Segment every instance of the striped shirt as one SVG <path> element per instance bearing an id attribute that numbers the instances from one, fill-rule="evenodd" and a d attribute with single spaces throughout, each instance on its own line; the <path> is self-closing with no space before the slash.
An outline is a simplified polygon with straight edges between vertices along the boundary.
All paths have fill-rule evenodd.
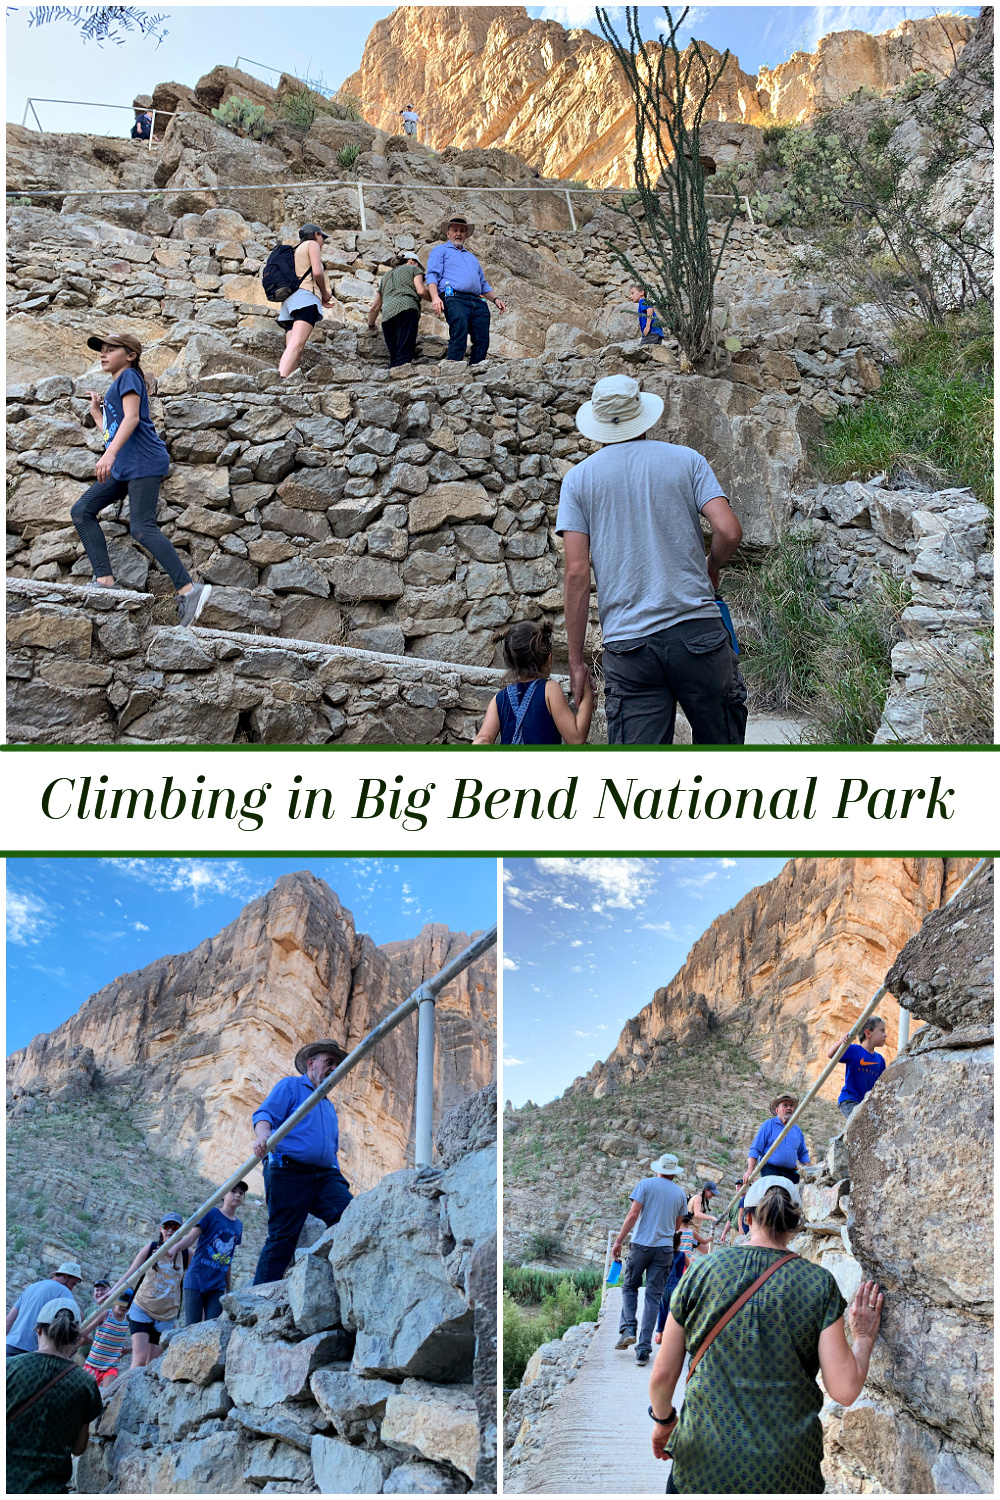
<path id="1" fill-rule="evenodd" d="M 129 1344 L 130 1332 L 127 1318 L 119 1321 L 111 1311 L 95 1332 L 93 1343 L 86 1361 L 95 1368 L 103 1370 L 113 1368 Z"/>

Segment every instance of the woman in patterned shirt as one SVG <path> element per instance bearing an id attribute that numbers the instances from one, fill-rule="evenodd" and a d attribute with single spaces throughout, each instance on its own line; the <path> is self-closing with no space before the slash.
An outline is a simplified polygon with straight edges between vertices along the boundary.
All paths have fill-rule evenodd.
<path id="1" fill-rule="evenodd" d="M 797 1256 L 770 1277 L 720 1332 L 688 1380 L 679 1417 L 671 1404 L 687 1352 L 693 1355 L 739 1296 L 786 1251 L 788 1242 L 801 1226 L 801 1200 L 797 1187 L 785 1179 L 763 1177 L 746 1194 L 744 1212 L 751 1228 L 747 1244 L 722 1249 L 695 1262 L 675 1290 L 650 1382 L 654 1455 L 673 1462 L 667 1493 L 762 1494 L 823 1493 L 825 1486 L 820 1467 L 824 1442 L 818 1415 L 824 1397 L 815 1377 L 821 1371 L 827 1395 L 848 1407 L 863 1389 L 884 1298 L 875 1282 L 863 1282 L 848 1312 L 854 1348 L 847 1345 L 842 1315 L 847 1305 L 830 1271 Z"/>

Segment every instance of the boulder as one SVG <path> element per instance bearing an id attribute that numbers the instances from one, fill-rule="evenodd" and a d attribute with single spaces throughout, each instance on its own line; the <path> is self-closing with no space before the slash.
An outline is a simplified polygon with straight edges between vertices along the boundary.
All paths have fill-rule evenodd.
<path id="1" fill-rule="evenodd" d="M 115 1384 L 115 1388 L 96 1426 L 98 1436 L 112 1438 L 122 1433 L 137 1432 L 143 1424 L 155 1423 L 162 1393 L 157 1370 L 154 1365 L 125 1371 Z"/>
<path id="2" fill-rule="evenodd" d="M 253 1492 L 252 1487 L 244 1483 L 243 1472 L 245 1457 L 244 1439 L 241 1432 L 218 1431 L 203 1438 L 189 1441 L 163 1451 L 138 1455 L 141 1465 L 140 1471 L 148 1487 L 138 1491 L 147 1493 L 212 1494 Z M 121 1469 L 116 1469 L 117 1483 L 122 1487 Z"/>
<path id="3" fill-rule="evenodd" d="M 315 1481 L 321 1493 L 334 1495 L 355 1494 L 378 1494 L 398 1460 L 397 1454 L 384 1449 L 371 1451 L 356 1447 L 339 1438 L 329 1438 L 318 1435 L 312 1439 L 311 1456 Z"/>
<path id="4" fill-rule="evenodd" d="M 300 1257 L 286 1277 L 287 1295 L 292 1317 L 299 1332 L 307 1336 L 322 1330 L 334 1328 L 340 1324 L 340 1302 L 329 1261 L 324 1257 L 307 1254 Z"/>
<path id="5" fill-rule="evenodd" d="M 287 1400 L 308 1400 L 310 1396 L 309 1377 L 317 1368 L 347 1356 L 348 1344 L 344 1332 L 318 1333 L 297 1343 L 275 1340 L 266 1341 L 256 1329 L 235 1328 L 227 1352 L 225 1380 L 228 1390 L 236 1403 L 257 1406 L 271 1406 Z"/>
<path id="6" fill-rule="evenodd" d="M 92 627 L 89 618 L 82 612 L 59 606 L 42 605 L 9 617 L 7 625 L 8 645 L 16 647 L 36 647 L 58 651 L 62 654 L 78 660 L 90 658 L 92 642 Z"/>
<path id="7" fill-rule="evenodd" d="M 327 1241 L 345 1326 L 358 1331 L 352 1368 L 357 1374 L 458 1382 L 471 1379 L 475 1343 L 473 1311 L 451 1281 L 441 1250 L 439 1200 L 442 1174 L 425 1168 L 400 1171 L 386 1176 L 371 1191 L 355 1199 Z"/>
<path id="8" fill-rule="evenodd" d="M 435 1143 L 439 1163 L 447 1168 L 462 1157 L 479 1151 L 497 1140 L 497 1087 L 495 1083 L 465 1098 L 443 1117 L 437 1129 Z"/>
<path id="9" fill-rule="evenodd" d="M 158 1410 L 160 1440 L 166 1442 L 184 1441 L 196 1433 L 202 1423 L 215 1418 L 225 1418 L 234 1403 L 221 1379 L 205 1385 L 178 1381 L 166 1386 Z"/>
<path id="10" fill-rule="evenodd" d="M 315 1431 L 326 1425 L 324 1415 L 314 1402 L 291 1401 L 268 1408 L 248 1406 L 233 1407 L 229 1421 L 237 1423 L 249 1433 L 280 1439 L 284 1444 L 296 1447 L 308 1454 Z"/>
<path id="11" fill-rule="evenodd" d="M 915 1015 L 947 1031 L 976 1023 L 990 1023 L 993 1019 L 993 867 L 981 873 L 960 896 L 929 914 L 920 931 L 905 947 L 886 977 L 886 986 L 895 997 Z"/>
<path id="12" fill-rule="evenodd" d="M 412 498 L 409 507 L 409 530 L 415 534 L 434 531 L 451 522 L 490 521 L 497 515 L 497 500 L 477 481 L 469 481 L 464 483 L 431 484 L 423 494 Z"/>
<path id="13" fill-rule="evenodd" d="M 244 1473 L 244 1479 L 258 1483 L 286 1481 L 311 1484 L 313 1475 L 310 1456 L 299 1448 L 276 1439 L 270 1439 L 248 1444 Z"/>
<path id="14" fill-rule="evenodd" d="M 398 1391 L 398 1386 L 385 1380 L 366 1378 L 340 1370 L 320 1369 L 311 1377 L 310 1386 L 321 1410 L 342 1437 L 354 1439 L 363 1437 L 371 1421 L 380 1422 L 385 1413 L 387 1399 Z M 320 1257 L 306 1257 L 318 1261 Z"/>
<path id="15" fill-rule="evenodd" d="M 401 1464 L 393 1470 L 383 1486 L 382 1494 L 440 1494 L 465 1492 L 465 1486 L 456 1474 L 452 1471 L 427 1462 L 414 1461 Z"/>
<path id="16" fill-rule="evenodd" d="M 368 600 L 391 602 L 401 597 L 405 589 L 397 569 L 387 562 L 370 558 L 344 558 L 333 559 L 328 568 L 335 598 L 341 602 Z"/>
<path id="17" fill-rule="evenodd" d="M 407 1379 L 399 1391 L 388 1398 L 381 1428 L 382 1441 L 409 1456 L 417 1456 L 452 1465 L 471 1480 L 475 1477 L 479 1446 L 478 1414 L 472 1387 L 431 1385 L 419 1380 Z"/>
<path id="18" fill-rule="evenodd" d="M 479 1421 L 479 1449 L 474 1488 L 481 1493 L 495 1493 L 497 1485 L 497 1328 L 498 1306 L 497 1263 L 497 1232 L 480 1244 L 473 1254 L 467 1280 L 468 1298 L 473 1307 L 476 1344 L 474 1367 L 474 1391 Z"/>
<path id="19" fill-rule="evenodd" d="M 227 1349 L 233 1329 L 230 1323 L 216 1319 L 191 1325 L 176 1331 L 159 1365 L 161 1378 L 171 1381 L 183 1380 L 206 1386 L 220 1379 L 224 1371 Z"/>

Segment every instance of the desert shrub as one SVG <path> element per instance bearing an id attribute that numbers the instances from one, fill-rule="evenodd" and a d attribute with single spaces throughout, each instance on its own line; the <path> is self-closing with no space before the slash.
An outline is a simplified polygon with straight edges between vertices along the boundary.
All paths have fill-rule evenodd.
<path id="1" fill-rule="evenodd" d="M 337 103 L 345 110 L 344 118 L 348 120 L 359 121 L 363 120 L 362 109 L 362 101 L 355 95 L 348 93 L 337 93 L 336 98 Z"/>
<path id="2" fill-rule="evenodd" d="M 800 705 L 815 691 L 816 662 L 828 631 L 830 610 L 809 564 L 805 540 L 786 536 L 771 550 L 765 562 L 751 573 L 732 580 L 733 603 L 745 622 L 741 636 L 741 669 L 755 702 L 762 707 L 785 709 Z"/>
<path id="3" fill-rule="evenodd" d="M 900 620 L 911 593 L 908 584 L 883 574 L 876 579 L 872 592 L 861 600 L 830 615 L 826 640 L 817 657 L 814 674 L 815 690 L 808 704 L 810 723 L 802 739 L 807 743 L 853 745 L 872 743 L 891 684 L 891 651 L 902 635 Z"/>
<path id="4" fill-rule="evenodd" d="M 928 710 L 926 724 L 929 741 L 940 744 L 992 744 L 994 737 L 994 656 L 992 631 L 984 631 L 968 657 L 963 658 L 938 648 L 932 651 L 930 663 L 938 690 Z"/>
<path id="5" fill-rule="evenodd" d="M 306 131 L 310 129 L 320 112 L 311 90 L 303 89 L 285 95 L 279 102 L 278 110 L 283 119 L 296 128 Z"/>
<path id="6" fill-rule="evenodd" d="M 584 1321 L 596 1321 L 600 1310 L 600 1289 L 590 1298 L 567 1277 L 559 1282 L 552 1293 L 546 1295 L 539 1313 L 530 1316 L 521 1308 L 505 1288 L 503 1299 L 503 1370 L 505 1390 L 513 1390 L 519 1385 L 529 1359 L 542 1344 L 562 1337 L 568 1328 Z"/>
<path id="7" fill-rule="evenodd" d="M 353 168 L 361 154 L 361 146 L 356 143 L 351 143 L 341 148 L 337 153 L 337 160 L 340 167 L 345 170 Z"/>
<path id="8" fill-rule="evenodd" d="M 533 1260 L 550 1260 L 560 1247 L 561 1241 L 558 1236 L 542 1232 L 536 1232 L 526 1239 L 523 1249 L 523 1254 L 526 1259 Z"/>
<path id="9" fill-rule="evenodd" d="M 915 100 L 922 94 L 935 87 L 938 81 L 935 75 L 925 70 L 920 70 L 914 74 L 901 86 L 896 90 L 893 97 L 899 101 L 909 102 Z"/>
<path id="10" fill-rule="evenodd" d="M 918 325 L 898 332 L 898 361 L 885 369 L 882 388 L 856 408 L 846 407 L 826 424 L 815 458 L 822 475 L 833 482 L 903 471 L 939 486 L 954 484 L 970 488 L 982 502 L 992 506 L 993 476 L 993 339 L 991 310 L 985 300 L 969 313 L 947 319 L 943 326 Z"/>
<path id="11" fill-rule="evenodd" d="M 262 140 L 273 132 L 273 124 L 267 120 L 264 106 L 253 104 L 249 99 L 229 98 L 218 108 L 213 108 L 211 114 L 222 125 L 236 133 L 258 140 Z"/>
<path id="12" fill-rule="evenodd" d="M 597 1269 L 585 1269 L 577 1271 L 548 1272 L 526 1267 L 516 1267 L 505 1263 L 503 1270 L 503 1287 L 519 1303 L 541 1303 L 547 1295 L 551 1295 L 560 1283 L 568 1280 L 580 1291 L 591 1297 L 600 1290 L 601 1274 Z"/>

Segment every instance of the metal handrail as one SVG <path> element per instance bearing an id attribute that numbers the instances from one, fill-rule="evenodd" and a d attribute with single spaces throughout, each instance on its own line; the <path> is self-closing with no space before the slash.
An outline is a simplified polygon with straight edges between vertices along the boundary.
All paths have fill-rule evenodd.
<path id="1" fill-rule="evenodd" d="M 844 1041 L 809 1090 L 769 1149 L 759 1160 L 755 1168 L 745 1176 L 743 1185 L 726 1205 L 717 1219 L 723 1220 L 740 1197 L 744 1196 L 752 1181 L 761 1174 L 763 1168 L 826 1080 L 841 1060 L 844 1052 L 861 1025 L 870 1017 L 881 1000 L 888 993 L 887 986 L 883 983 L 850 1028 Z M 979 860 L 945 904 L 950 906 L 966 888 L 994 861 L 991 857 Z M 710 1241 L 710 1249 L 714 1247 L 714 1229 Z"/>
<path id="2" fill-rule="evenodd" d="M 101 102 L 48 99 L 37 96 L 32 96 L 27 99 L 21 128 L 27 128 L 27 119 L 29 107 L 34 116 L 39 132 L 47 133 L 42 126 L 34 106 L 37 102 L 46 103 L 66 104 L 83 107 L 108 108 L 120 110 L 127 110 L 133 113 L 149 113 L 152 117 L 148 145 L 148 149 L 152 149 L 157 114 L 170 119 L 179 111 L 167 111 L 150 107 L 149 111 L 136 111 L 134 107 Z"/>
<path id="3" fill-rule="evenodd" d="M 433 1149 L 434 1002 L 441 989 L 498 941 L 495 926 L 475 940 L 434 976 L 420 985 L 405 1001 L 372 1029 L 344 1060 L 267 1139 L 267 1155 L 386 1036 L 419 1007 L 415 1123 L 415 1167 L 431 1166 Z M 142 1264 L 117 1282 L 102 1305 L 81 1324 L 81 1332 L 86 1333 L 102 1321 L 117 1294 L 139 1278 L 164 1255 L 247 1175 L 261 1162 L 254 1153 Z"/>

